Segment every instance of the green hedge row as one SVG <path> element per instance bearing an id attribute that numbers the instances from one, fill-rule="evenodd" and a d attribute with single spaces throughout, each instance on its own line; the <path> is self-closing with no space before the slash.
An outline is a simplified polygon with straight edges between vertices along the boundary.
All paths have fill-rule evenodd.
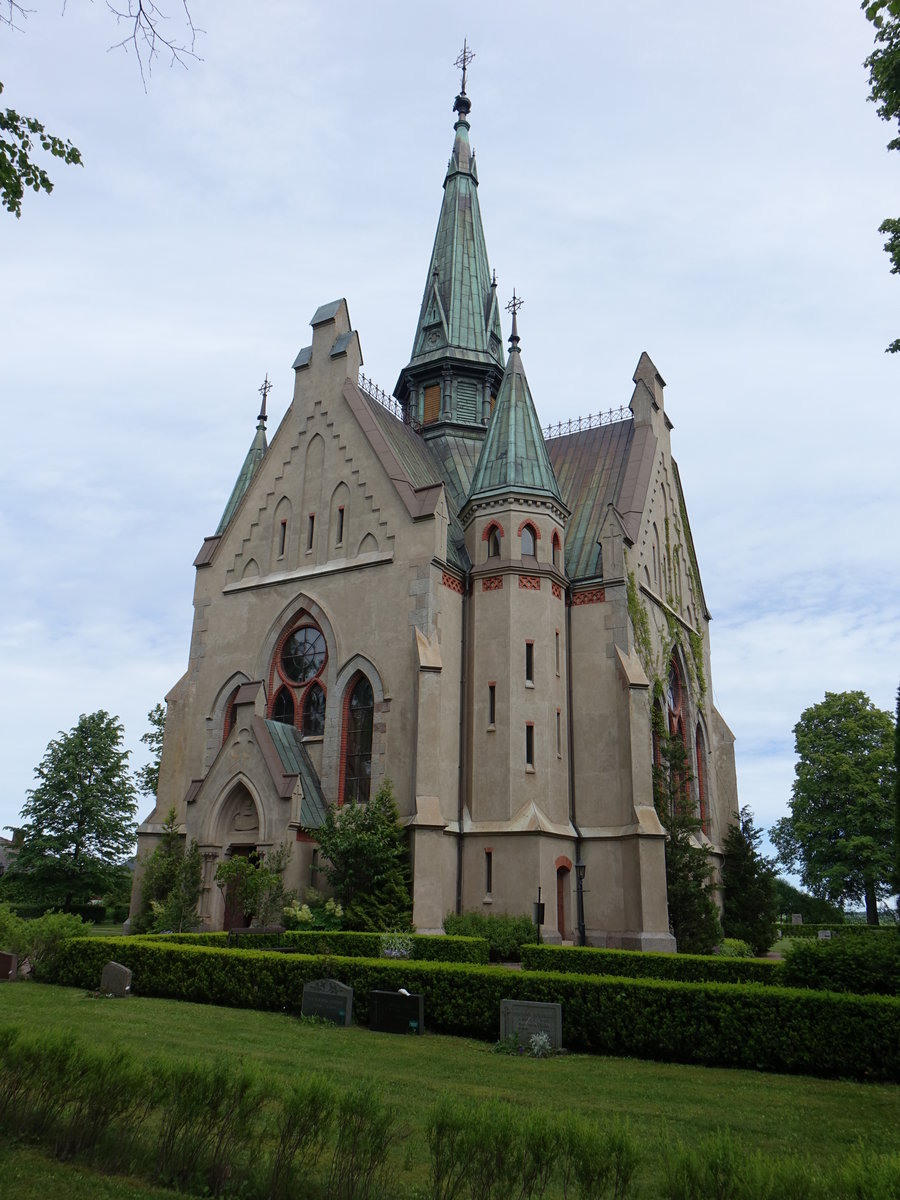
<path id="1" fill-rule="evenodd" d="M 788 923 L 777 923 L 777 929 L 780 937 L 789 938 L 810 938 L 817 939 L 819 931 L 830 930 L 835 937 L 852 936 L 850 937 L 888 935 L 898 936 L 898 928 L 894 926 L 873 926 L 863 923 L 812 923 L 800 925 L 795 925 Z"/>
<path id="2" fill-rule="evenodd" d="M 142 940 L 161 941 L 179 944 L 215 946 L 249 949 L 268 949 L 290 947 L 307 954 L 378 958 L 382 955 L 381 934 L 347 931 L 315 931 L 295 930 L 282 933 L 260 933 L 244 932 L 147 935 L 138 935 Z M 423 935 L 410 935 L 412 946 L 410 960 L 483 964 L 489 961 L 489 946 L 484 938 Z"/>
<path id="3" fill-rule="evenodd" d="M 776 960 L 756 960 L 705 955 L 642 953 L 636 951 L 550 945 L 530 945 L 522 948 L 522 964 L 524 969 L 531 970 L 690 982 L 704 982 L 782 984 L 783 963 Z"/>
<path id="4" fill-rule="evenodd" d="M 103 964 L 112 957 L 133 969 L 135 993 L 250 1008 L 297 1011 L 304 982 L 320 977 L 324 971 L 354 988 L 354 1011 L 361 1022 L 368 1020 L 368 991 L 405 989 L 425 995 L 426 1027 L 432 1031 L 494 1040 L 498 1037 L 500 1001 L 505 998 L 562 1003 L 564 1045 L 573 1050 L 700 1064 L 900 1082 L 900 999 L 884 997 L 842 995 L 795 989 L 714 983 L 689 983 L 538 972 L 510 972 L 500 967 L 336 957 L 325 963 L 318 957 L 181 945 L 127 938 L 119 939 L 75 939 L 65 945 L 56 961 L 53 982 L 96 989 Z"/>
<path id="5" fill-rule="evenodd" d="M 821 942 L 807 939 L 791 945 L 784 963 L 784 982 L 786 986 L 812 988 L 860 994 L 900 995 L 900 936 L 887 938 L 840 938 Z"/>

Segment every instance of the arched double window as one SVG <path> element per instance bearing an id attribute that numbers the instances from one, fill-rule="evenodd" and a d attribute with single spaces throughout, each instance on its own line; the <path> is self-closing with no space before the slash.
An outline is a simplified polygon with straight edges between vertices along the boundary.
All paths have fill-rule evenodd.
<path id="1" fill-rule="evenodd" d="M 327 661 L 327 649 L 324 635 L 307 613 L 302 613 L 284 632 L 277 645 L 270 673 L 270 690 L 274 693 L 269 710 L 269 718 L 301 729 L 303 736 L 322 736 L 324 732 L 325 692 L 320 680 Z"/>
<path id="2" fill-rule="evenodd" d="M 345 695 L 343 733 L 344 754 L 342 768 L 343 781 L 342 794 L 342 803 L 366 803 L 370 798 L 374 695 L 371 683 L 364 675 L 358 674 Z"/>

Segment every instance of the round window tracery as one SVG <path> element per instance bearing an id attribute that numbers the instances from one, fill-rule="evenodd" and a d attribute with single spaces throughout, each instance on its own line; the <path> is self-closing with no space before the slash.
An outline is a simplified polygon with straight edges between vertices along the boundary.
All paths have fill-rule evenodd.
<path id="1" fill-rule="evenodd" d="M 285 642 L 281 657 L 281 669 L 285 676 L 294 684 L 304 684 L 319 674 L 325 662 L 326 652 L 325 640 L 321 632 L 313 626 L 302 626 L 294 631 Z"/>

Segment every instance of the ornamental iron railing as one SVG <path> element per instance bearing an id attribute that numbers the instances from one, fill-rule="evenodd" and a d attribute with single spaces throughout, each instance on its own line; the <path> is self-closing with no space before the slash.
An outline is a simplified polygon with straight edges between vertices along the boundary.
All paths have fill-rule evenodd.
<path id="1" fill-rule="evenodd" d="M 621 406 L 616 409 L 611 409 L 582 417 L 574 418 L 568 420 L 550 424 L 542 430 L 545 440 L 549 440 L 576 433 L 621 421 L 632 419 L 632 413 L 629 407 Z"/>
<path id="2" fill-rule="evenodd" d="M 378 386 L 371 377 L 367 377 L 360 371 L 358 381 L 359 389 L 397 418 L 420 433 L 421 426 L 400 403 L 394 396 Z"/>

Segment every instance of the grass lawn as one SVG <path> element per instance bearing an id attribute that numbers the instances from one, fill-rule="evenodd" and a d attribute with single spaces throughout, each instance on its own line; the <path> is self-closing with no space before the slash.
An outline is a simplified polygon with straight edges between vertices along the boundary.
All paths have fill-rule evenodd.
<path id="1" fill-rule="evenodd" d="M 88 936 L 97 937 L 122 937 L 122 923 L 97 923 L 92 925 L 88 932 Z"/>
<path id="2" fill-rule="evenodd" d="M 367 1075 L 400 1107 L 410 1133 L 401 1155 L 407 1162 L 401 1177 L 408 1185 L 425 1182 L 427 1153 L 422 1132 L 425 1116 L 440 1094 L 448 1090 L 473 1101 L 489 1096 L 556 1112 L 574 1110 L 595 1118 L 617 1113 L 628 1118 L 639 1133 L 646 1155 L 642 1177 L 656 1171 L 666 1136 L 693 1141 L 722 1127 L 738 1135 L 744 1148 L 770 1154 L 795 1153 L 825 1166 L 839 1161 L 859 1143 L 876 1152 L 894 1152 L 900 1127 L 900 1087 L 875 1085 L 582 1055 L 536 1060 L 495 1055 L 485 1043 L 436 1035 L 409 1038 L 304 1024 L 290 1016 L 138 997 L 122 1000 L 96 999 L 78 990 L 22 982 L 0 989 L 0 1022 L 45 1030 L 56 1027 L 98 1044 L 121 1044 L 140 1056 L 250 1059 L 288 1081 L 300 1071 L 320 1071 L 340 1086 Z M 22 1186 L 2 1193 L 14 1200 L 37 1195 Z M 118 1196 L 160 1195 L 137 1184 L 135 1192 L 117 1191 Z M 74 1183 L 65 1190 L 72 1199 L 81 1195 Z M 0 1179 L 9 1177 L 0 1158 Z M 57 1168 L 67 1176 L 75 1168 Z M 55 1194 L 43 1189 L 41 1200 Z"/>

